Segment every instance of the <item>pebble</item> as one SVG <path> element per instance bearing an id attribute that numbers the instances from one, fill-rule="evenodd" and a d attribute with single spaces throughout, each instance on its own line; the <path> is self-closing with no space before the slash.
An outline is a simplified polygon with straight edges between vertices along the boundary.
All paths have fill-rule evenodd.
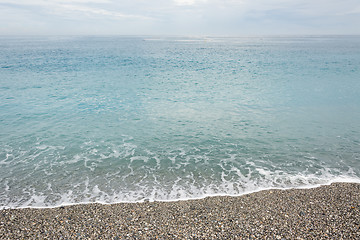
<path id="1" fill-rule="evenodd" d="M 320 188 L 263 191 L 236 197 L 209 197 L 204 199 L 172 202 L 158 202 L 122 203 L 109 205 L 89 204 L 37 209 L 33 208 L 0 210 L 0 239 L 36 239 L 40 238 L 57 239 L 245 239 L 360 239 L 360 184 L 354 183 L 334 183 Z"/>

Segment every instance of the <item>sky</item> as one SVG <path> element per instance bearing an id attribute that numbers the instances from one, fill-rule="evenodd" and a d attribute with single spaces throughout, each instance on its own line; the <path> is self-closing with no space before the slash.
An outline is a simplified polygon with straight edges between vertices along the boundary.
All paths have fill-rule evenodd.
<path id="1" fill-rule="evenodd" d="M 0 0 L 0 35 L 210 35 L 231 36 L 254 35 L 334 34 L 360 34 L 360 0 Z"/>

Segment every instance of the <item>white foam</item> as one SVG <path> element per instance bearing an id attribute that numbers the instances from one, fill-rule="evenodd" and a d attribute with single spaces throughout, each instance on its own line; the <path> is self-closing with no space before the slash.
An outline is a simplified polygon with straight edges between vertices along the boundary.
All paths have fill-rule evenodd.
<path id="1" fill-rule="evenodd" d="M 130 162 L 137 161 L 142 161 L 146 163 L 149 159 L 148 157 L 144 156 L 135 156 L 130 158 Z"/>
<path id="2" fill-rule="evenodd" d="M 44 150 L 46 149 L 50 146 L 44 145 L 40 145 L 35 147 L 37 148 L 35 149 Z"/>
<path id="3" fill-rule="evenodd" d="M 220 174 L 205 176 L 198 175 L 196 171 L 188 171 L 179 164 L 181 170 L 181 174 L 175 175 L 172 182 L 159 175 L 154 171 L 147 169 L 143 169 L 144 174 L 141 178 L 135 177 L 133 167 L 129 161 L 128 167 L 131 171 L 124 174 L 121 170 L 115 174 L 111 175 L 112 179 L 119 179 L 119 186 L 113 185 L 109 188 L 107 182 L 101 183 L 98 178 L 92 179 L 85 177 L 83 182 L 75 184 L 72 188 L 59 192 L 55 183 L 48 183 L 46 188 L 43 193 L 38 190 L 27 188 L 20 198 L 8 201 L 0 196 L 1 208 L 52 207 L 84 203 L 101 203 L 106 204 L 124 202 L 140 202 L 147 198 L 151 201 L 173 201 L 194 199 L 198 199 L 211 196 L 240 196 L 244 194 L 270 189 L 311 188 L 329 184 L 336 182 L 351 182 L 360 183 L 360 178 L 350 169 L 347 173 L 337 176 L 332 173 L 331 169 L 325 169 L 313 174 L 302 174 L 304 173 L 292 174 L 286 173 L 280 170 L 272 171 L 265 168 L 255 167 L 257 168 L 250 167 L 246 171 L 233 165 L 226 165 L 226 161 L 219 166 L 224 170 Z M 135 156 L 131 161 L 147 161 L 148 157 L 140 156 Z M 3 189 L 7 192 L 12 189 L 6 181 Z M 173 165 L 168 171 L 176 171 Z M 54 196 L 50 199 L 47 197 Z"/>
<path id="4" fill-rule="evenodd" d="M 198 199 L 202 199 L 207 197 L 222 196 L 240 196 L 265 190 L 276 189 L 280 189 L 284 190 L 297 188 L 298 189 L 305 189 L 318 187 L 324 185 L 329 185 L 336 182 L 356 183 L 360 183 L 360 179 L 346 176 L 340 176 L 330 180 L 324 180 L 317 184 L 286 187 L 267 186 L 261 187 L 249 186 L 240 193 L 228 192 L 221 192 L 215 191 L 216 187 L 211 185 L 200 189 L 192 185 L 189 189 L 185 189 L 178 186 L 174 186 L 171 192 L 168 193 L 162 192 L 160 188 L 154 188 L 147 196 L 143 196 L 140 192 L 134 191 L 130 191 L 126 194 L 115 193 L 111 195 L 105 194 L 97 187 L 93 189 L 93 195 L 81 201 L 77 202 L 73 201 L 73 192 L 69 191 L 65 194 L 63 194 L 61 199 L 54 204 L 49 205 L 45 203 L 46 196 L 39 194 L 33 196 L 28 200 L 19 205 L 20 200 L 16 205 L 0 206 L 0 209 L 15 208 L 52 208 L 62 206 L 95 203 L 106 204 L 143 202 L 144 200 L 168 202 L 177 201 L 182 201 Z M 234 184 L 236 183 L 223 183 L 221 188 L 235 189 Z M 198 193 L 192 196 L 188 194 L 189 192 Z M 141 189 L 146 191 L 146 188 Z"/>
<path id="5" fill-rule="evenodd" d="M 66 162 L 67 164 L 71 164 L 76 163 L 80 161 L 81 161 L 82 157 L 78 154 L 76 154 L 72 159 Z"/>

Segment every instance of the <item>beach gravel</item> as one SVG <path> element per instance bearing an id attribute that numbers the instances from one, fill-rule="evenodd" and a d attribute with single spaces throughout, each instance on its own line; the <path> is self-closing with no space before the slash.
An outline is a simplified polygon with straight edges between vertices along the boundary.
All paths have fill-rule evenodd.
<path id="1" fill-rule="evenodd" d="M 220 197 L 208 197 L 203 199 L 171 202 L 152 202 L 111 204 L 107 205 L 99 204 L 83 204 L 53 208 L 44 208 L 4 209 L 0 211 L 0 239 L 7 239 L 360 239 L 360 184 L 354 183 L 332 183 L 334 184 L 308 189 L 268 190 L 244 195 L 237 197 L 224 196 Z"/>

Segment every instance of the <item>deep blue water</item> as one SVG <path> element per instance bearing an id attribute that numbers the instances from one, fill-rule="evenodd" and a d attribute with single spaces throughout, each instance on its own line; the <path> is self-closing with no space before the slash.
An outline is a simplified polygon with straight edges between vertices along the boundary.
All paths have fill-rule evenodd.
<path id="1" fill-rule="evenodd" d="M 237 195 L 266 188 L 310 187 L 335 181 L 360 181 L 360 36 L 321 36 L 221 38 L 151 37 L 0 37 L 0 207 L 53 206 L 70 203 L 157 200 L 170 200 L 196 198 L 212 195 Z"/>

